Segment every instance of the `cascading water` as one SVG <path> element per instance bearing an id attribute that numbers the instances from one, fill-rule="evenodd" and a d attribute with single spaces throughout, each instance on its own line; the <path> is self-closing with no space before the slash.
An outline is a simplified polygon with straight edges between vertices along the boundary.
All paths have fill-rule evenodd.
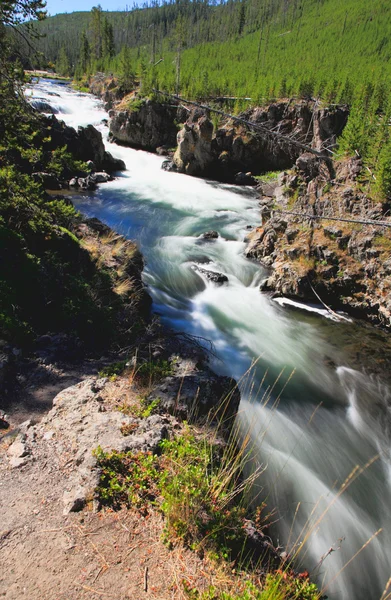
<path id="1" fill-rule="evenodd" d="M 160 170 L 162 157 L 111 144 L 109 150 L 115 156 L 124 160 L 128 169 L 112 182 L 102 185 L 96 193 L 76 196 L 73 201 L 83 213 L 100 218 L 122 234 L 138 240 L 146 260 L 144 279 L 154 300 L 154 309 L 169 326 L 212 340 L 218 357 L 212 365 L 217 372 L 230 374 L 241 381 L 242 402 L 238 420 L 243 432 L 250 432 L 257 460 L 268 467 L 257 483 L 269 506 L 277 506 L 275 534 L 284 545 L 305 539 L 297 560 L 310 569 L 315 569 L 319 583 L 331 598 L 349 600 L 379 600 L 391 572 L 390 516 L 391 489 L 390 424 L 391 420 L 390 393 L 387 381 L 365 375 L 366 363 L 374 358 L 372 350 L 357 355 L 357 349 L 370 328 L 359 324 L 333 322 L 324 318 L 324 310 L 312 307 L 318 314 L 289 311 L 259 292 L 259 284 L 265 273 L 260 266 L 244 258 L 244 238 L 249 227 L 260 223 L 256 197 L 250 189 L 217 184 Z M 97 99 L 45 81 L 32 89 L 32 94 L 48 102 L 59 117 L 72 126 L 94 124 L 107 138 L 107 127 L 101 120 L 108 117 Z M 217 287 L 197 267 L 225 274 L 229 282 Z M 376 341 L 391 358 L 391 341 L 379 333 Z M 201 233 L 213 229 L 220 233 L 218 240 L 204 240 Z M 382 531 L 370 543 L 365 544 L 381 527 Z M 250 374 L 243 376 L 255 361 Z"/>

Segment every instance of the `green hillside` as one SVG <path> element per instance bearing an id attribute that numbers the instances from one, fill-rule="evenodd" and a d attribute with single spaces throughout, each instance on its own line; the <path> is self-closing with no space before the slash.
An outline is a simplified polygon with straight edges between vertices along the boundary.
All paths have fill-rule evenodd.
<path id="1" fill-rule="evenodd" d="M 101 21 L 107 20 L 113 28 L 113 56 L 94 55 L 96 28 L 90 13 L 82 12 L 50 17 L 39 24 L 39 31 L 45 35 L 37 44 L 48 60 L 57 62 L 61 47 L 65 50 L 71 71 L 76 70 L 79 59 L 82 31 L 86 31 L 91 61 L 90 70 L 109 70 L 120 73 L 124 63 L 124 47 L 128 48 L 126 60 L 136 74 L 140 72 L 140 67 L 164 89 L 174 89 L 177 75 L 177 59 L 180 54 L 180 91 L 191 96 L 222 94 L 252 97 L 256 101 L 265 97 L 303 93 L 319 95 L 332 99 L 351 102 L 353 91 L 368 83 L 389 87 L 391 47 L 391 9 L 388 0 L 374 0 L 369 4 L 363 0 L 307 0 L 288 2 L 284 0 L 234 0 L 217 6 L 206 2 L 181 0 L 175 3 L 135 10 L 131 12 L 101 12 Z M 154 70 L 151 61 L 155 63 L 164 58 Z"/>
<path id="2" fill-rule="evenodd" d="M 180 0 L 176 2 L 135 9 L 130 12 L 105 12 L 98 6 L 90 12 L 57 15 L 37 24 L 42 37 L 34 42 L 45 58 L 37 58 L 30 53 L 30 60 L 36 67 L 52 60 L 59 72 L 85 81 L 97 71 L 110 72 L 118 75 L 123 91 L 130 90 L 140 81 L 143 95 L 151 94 L 153 88 L 179 93 L 188 98 L 210 98 L 221 96 L 252 99 L 237 103 L 235 110 L 241 110 L 251 104 L 260 105 L 280 97 L 311 96 L 330 103 L 347 103 L 352 106 L 350 122 L 340 143 L 341 153 L 360 152 L 369 167 L 391 181 L 391 145 L 389 131 L 391 112 L 391 7 L 388 0 L 344 0 L 292 0 L 231 0 L 218 4 L 197 0 Z M 379 183 L 381 194 L 388 193 L 388 184 Z"/>

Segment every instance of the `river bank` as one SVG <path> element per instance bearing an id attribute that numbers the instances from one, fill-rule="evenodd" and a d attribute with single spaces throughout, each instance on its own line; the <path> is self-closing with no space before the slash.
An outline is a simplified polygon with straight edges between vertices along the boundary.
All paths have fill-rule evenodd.
<path id="1" fill-rule="evenodd" d="M 260 262 L 269 272 L 260 289 L 291 299 L 325 304 L 333 310 L 343 310 L 354 316 L 389 329 L 391 325 L 390 276 L 388 261 L 390 254 L 389 228 L 360 225 L 359 221 L 378 221 L 391 225 L 388 203 L 373 191 L 373 181 L 358 157 L 353 159 L 335 158 L 337 139 L 343 132 L 349 113 L 348 106 L 322 106 L 312 100 L 283 100 L 267 106 L 250 109 L 240 115 L 243 122 L 217 116 L 212 112 L 170 99 L 151 100 L 139 97 L 137 90 L 126 95 L 115 78 L 97 74 L 90 82 L 90 91 L 104 100 L 110 116 L 109 128 L 112 139 L 130 146 L 171 155 L 162 168 L 199 177 L 208 177 L 219 181 L 257 185 L 262 215 L 262 227 L 257 226 L 248 236 L 249 244 L 245 255 Z M 263 181 L 252 177 L 266 171 L 276 171 L 274 178 Z M 325 162 L 305 150 L 305 146 L 329 157 Z M 338 219 L 357 219 L 357 223 L 338 222 Z M 288 143 L 288 137 L 294 138 L 298 145 Z M 244 122 L 252 122 L 255 128 L 247 127 Z M 327 215 L 337 221 L 327 221 Z"/>
<path id="2" fill-rule="evenodd" d="M 269 465 L 260 484 L 270 503 L 279 507 L 274 535 L 282 539 L 298 539 L 304 522 L 316 522 L 328 503 L 320 499 L 332 498 L 326 519 L 309 538 L 305 563 L 315 567 L 322 556 L 345 531 L 346 539 L 341 548 L 328 557 L 324 567 L 329 580 L 381 526 L 383 530 L 343 572 L 343 577 L 331 585 L 331 593 L 347 598 L 379 598 L 388 574 L 387 551 L 388 544 L 387 519 L 387 435 L 384 427 L 387 410 L 387 367 L 387 343 L 380 332 L 349 322 L 343 324 L 309 313 L 292 313 L 281 308 L 267 295 L 258 291 L 268 272 L 244 257 L 246 235 L 259 221 L 258 199 L 251 189 L 224 185 L 161 170 L 162 157 L 110 144 L 110 150 L 125 162 L 128 170 L 119 178 L 101 186 L 93 196 L 78 193 L 74 202 L 85 214 L 99 218 L 127 237 L 139 240 L 146 263 L 144 280 L 153 299 L 153 309 L 174 329 L 196 334 L 213 342 L 215 351 L 210 363 L 217 372 L 237 377 L 242 395 L 238 419 L 246 433 L 250 428 L 258 463 Z M 101 122 L 107 115 L 92 97 L 65 92 L 56 101 L 60 114 L 71 124 L 96 124 L 107 136 L 107 130 Z M 356 465 L 366 465 L 379 452 L 381 458 L 366 469 L 342 495 L 335 492 Z M 202 274 L 202 269 L 224 274 L 228 280 L 220 286 Z M 220 235 L 208 238 L 202 234 L 215 230 Z M 381 349 L 382 357 L 376 358 L 376 348 Z M 368 348 L 362 348 L 363 338 Z M 270 397 L 265 392 L 269 385 Z"/>
<path id="3" fill-rule="evenodd" d="M 69 331 L 56 329 L 64 326 L 52 305 L 53 320 L 35 322 L 29 338 L 21 338 L 19 345 L 2 342 L 1 371 L 2 396 L 1 407 L 9 413 L 0 415 L 0 428 L 2 528 L 0 532 L 1 580 L 6 598 L 17 598 L 26 593 L 32 598 L 94 598 L 102 595 L 125 598 L 141 592 L 157 598 L 182 598 L 184 594 L 208 594 L 212 584 L 220 589 L 236 589 L 238 594 L 259 581 L 259 575 L 249 567 L 263 564 L 262 588 L 267 587 L 266 574 L 282 589 L 313 587 L 305 574 L 299 580 L 289 564 L 284 567 L 284 578 L 274 570 L 282 564 L 283 559 L 263 531 L 264 524 L 251 522 L 249 502 L 238 504 L 234 498 L 244 493 L 240 444 L 234 439 L 228 444 L 241 397 L 233 378 L 215 375 L 208 366 L 207 353 L 193 337 L 161 328 L 150 320 L 150 298 L 140 280 L 144 261 L 135 243 L 118 234 L 98 219 L 76 214 L 69 197 L 45 193 L 36 186 L 37 201 L 61 208 L 67 218 L 66 229 L 53 220 L 51 241 L 63 240 L 66 244 L 56 264 L 62 272 L 69 261 L 78 276 L 91 272 L 104 278 L 93 295 L 96 304 L 100 303 L 99 291 L 103 291 L 108 315 L 102 313 L 100 324 L 86 309 L 82 314 L 74 308 L 79 299 L 76 293 L 69 297 L 76 317 L 69 322 Z M 183 490 L 193 498 L 193 487 L 201 492 L 197 506 L 183 504 L 186 497 L 176 497 L 177 510 L 190 513 L 171 530 L 171 551 L 163 547 L 162 518 L 173 527 L 173 516 L 159 499 L 164 489 L 152 499 L 154 479 L 142 481 L 142 488 L 127 477 L 118 498 L 120 469 L 114 480 L 106 482 L 105 461 L 129 461 L 147 467 L 151 457 L 156 463 L 162 453 L 166 461 L 160 484 L 178 461 L 175 446 L 183 444 L 184 462 L 176 477 L 188 479 Z M 66 159 L 57 183 L 62 190 L 72 172 L 72 144 L 76 140 L 79 158 L 100 166 L 107 157 L 99 132 L 90 125 L 75 131 L 53 118 L 41 120 L 52 134 L 45 140 L 54 146 L 46 151 L 54 153 L 60 148 Z M 118 520 L 110 517 L 110 508 L 131 508 L 121 513 L 126 531 L 141 519 L 152 522 L 148 533 L 154 541 L 155 551 L 144 553 L 145 536 L 135 533 L 131 538 L 116 540 Z M 97 522 L 103 523 L 103 537 L 95 538 L 90 553 L 82 541 L 96 534 Z M 104 558 L 99 570 L 95 562 L 107 554 L 107 537 L 112 538 L 114 561 Z M 51 187 L 53 174 L 50 170 L 41 172 L 37 182 Z M 175 562 L 185 555 L 191 577 Z M 90 514 L 108 503 L 109 510 L 96 517 Z M 139 494 L 144 503 L 130 502 L 130 492 Z M 140 563 L 146 565 L 141 584 L 137 575 Z M 204 448 L 204 468 L 199 471 L 199 452 Z M 171 455 L 165 451 L 164 441 L 173 445 Z M 174 489 L 166 488 L 171 502 L 175 499 Z M 67 544 L 69 531 L 75 534 L 74 543 Z M 110 165 L 122 166 L 120 159 L 111 159 Z M 214 477 L 205 482 L 205 469 Z M 85 518 L 94 531 L 84 529 Z M 231 574 L 233 563 L 241 574 Z M 175 563 L 171 569 L 167 564 L 168 557 Z M 81 331 L 73 329 L 78 318 Z M 82 518 L 73 516 L 83 510 Z M 128 566 L 115 569 L 122 562 Z"/>

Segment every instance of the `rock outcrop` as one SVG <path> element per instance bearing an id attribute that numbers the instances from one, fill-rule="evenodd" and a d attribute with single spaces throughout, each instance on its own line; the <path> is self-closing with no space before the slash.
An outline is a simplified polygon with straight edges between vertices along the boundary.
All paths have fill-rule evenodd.
<path id="1" fill-rule="evenodd" d="M 301 142 L 319 149 L 325 146 L 331 147 L 335 144 L 337 135 L 341 133 L 347 121 L 348 109 L 344 106 L 318 110 L 316 103 L 303 101 L 299 103 L 281 102 L 272 104 L 266 109 L 260 108 L 252 109 L 240 115 L 244 119 L 264 128 L 264 132 L 232 120 L 227 120 L 215 131 L 209 116 L 199 109 L 193 110 L 177 137 L 178 147 L 173 160 L 177 171 L 193 175 L 211 177 L 219 180 L 246 185 L 255 185 L 251 173 L 258 174 L 262 172 L 290 168 L 301 154 L 303 150 L 267 132 L 277 132 L 286 136 L 291 136 Z"/>
<path id="2" fill-rule="evenodd" d="M 208 417 L 208 423 L 218 425 L 220 433 L 228 435 L 238 410 L 240 395 L 234 380 L 216 375 L 196 358 L 176 358 L 169 359 L 172 366 L 172 374 L 155 387 L 146 400 L 150 405 L 154 400 L 157 408 L 154 414 L 143 415 L 136 411 L 132 414 L 118 410 L 118 403 L 124 395 L 129 403 L 140 402 L 136 387 L 133 392 L 127 377 L 118 385 L 107 378 L 90 377 L 58 393 L 53 401 L 53 407 L 37 426 L 28 421 L 20 426 L 18 435 L 8 450 L 8 460 L 11 468 L 23 467 L 34 458 L 42 440 L 54 450 L 61 448 L 62 455 L 67 457 L 67 464 L 72 465 L 69 478 L 64 481 L 64 514 L 81 510 L 89 502 L 97 506 L 96 493 L 100 475 L 97 458 L 92 451 L 100 447 L 103 451 L 134 452 L 156 452 L 162 440 L 173 435 L 178 426 L 178 419 L 201 423 Z"/>
<path id="3" fill-rule="evenodd" d="M 172 147 L 176 145 L 177 125 L 176 127 L 177 106 L 165 103 L 161 103 L 150 100 L 140 100 L 130 101 L 127 109 L 125 99 L 118 109 L 109 111 L 110 121 L 109 125 L 112 138 L 118 142 L 137 148 L 153 151 L 162 146 Z"/>
<path id="4" fill-rule="evenodd" d="M 308 153 L 298 157 L 295 168 L 290 173 L 282 173 L 274 184 L 260 185 L 262 224 L 248 235 L 247 257 L 256 259 L 271 270 L 270 276 L 263 281 L 260 289 L 281 295 L 315 301 L 320 300 L 335 309 L 342 309 L 355 316 L 367 319 L 386 328 L 391 328 L 391 242 L 390 229 L 341 221 L 328 221 L 327 217 L 366 221 L 379 220 L 391 223 L 391 219 L 388 215 L 389 205 L 371 199 L 358 183 L 357 178 L 362 171 L 362 165 L 359 159 L 342 160 L 328 165 Z M 289 212 L 309 215 L 316 218 L 301 218 Z M 317 215 L 327 218 L 318 220 Z"/>
<path id="5" fill-rule="evenodd" d="M 204 176 L 211 174 L 214 161 L 214 154 L 212 150 L 213 124 L 206 116 L 202 116 L 194 122 L 190 120 L 186 122 L 177 137 L 177 141 L 178 147 L 174 155 L 173 160 L 178 171 L 189 175 Z"/>
<path id="6" fill-rule="evenodd" d="M 61 148 L 66 147 L 67 151 L 71 153 L 74 158 L 85 162 L 92 161 L 96 171 L 106 171 L 109 173 L 126 169 L 123 161 L 115 158 L 108 152 L 105 149 L 101 133 L 91 125 L 84 127 L 79 127 L 77 131 L 73 128 L 60 121 L 54 115 L 50 117 L 42 117 L 45 136 L 48 140 L 44 145 L 44 150 L 48 150 L 52 151 Z"/>

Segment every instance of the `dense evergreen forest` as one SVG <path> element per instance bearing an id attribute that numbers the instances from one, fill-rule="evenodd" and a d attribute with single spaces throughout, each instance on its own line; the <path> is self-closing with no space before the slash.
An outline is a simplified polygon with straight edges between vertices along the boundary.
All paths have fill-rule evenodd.
<path id="1" fill-rule="evenodd" d="M 66 180 L 75 175 L 88 174 L 88 168 L 84 160 L 77 160 L 67 146 L 62 131 L 65 126 L 54 119 L 46 118 L 34 111 L 24 97 L 23 53 L 17 54 L 6 33 L 15 30 L 25 18 L 44 19 L 44 2 L 40 0 L 12 0 L 0 3 L 0 337 L 1 343 L 12 343 L 21 348 L 33 348 L 37 336 L 50 332 L 66 331 L 84 344 L 87 349 L 106 346 L 116 337 L 116 329 L 122 328 L 129 295 L 137 292 L 114 287 L 120 282 L 112 269 L 108 270 L 76 235 L 82 217 L 63 196 L 49 195 L 44 188 L 43 181 L 45 177 Z M 138 260 L 136 251 L 132 246 L 130 259 Z M 15 40 L 22 40 L 17 32 Z M 132 323 L 136 324 L 136 318 L 132 315 Z M 32 30 L 30 36 L 35 40 Z"/>
<path id="2" fill-rule="evenodd" d="M 391 183 L 391 145 L 389 139 L 389 123 L 391 108 L 391 10 L 388 0 L 374 0 L 369 4 L 363 0 L 293 0 L 231 0 L 219 3 L 196 0 L 180 0 L 159 5 L 155 3 L 123 12 L 103 12 L 99 5 L 88 12 L 57 15 L 39 23 L 38 30 L 43 36 L 33 43 L 40 53 L 25 49 L 32 66 L 56 65 L 57 71 L 81 80 L 98 71 L 111 72 L 118 75 L 124 89 L 130 90 L 140 82 L 144 95 L 150 94 L 152 87 L 179 93 L 188 98 L 209 98 L 225 96 L 248 99 L 237 103 L 236 109 L 241 110 L 251 104 L 261 105 L 280 97 L 312 96 L 329 103 L 348 103 L 351 107 L 351 117 L 340 144 L 341 153 L 359 152 L 366 160 L 368 168 L 378 175 L 376 187 L 379 195 L 389 194 Z"/>
<path id="3" fill-rule="evenodd" d="M 138 75 L 143 68 L 160 86 L 170 89 L 175 88 L 180 58 L 180 91 L 191 96 L 227 94 L 250 97 L 256 102 L 272 97 L 303 93 L 318 95 L 331 100 L 350 102 L 356 89 L 366 84 L 389 86 L 391 47 L 391 11 L 387 0 L 375 0 L 369 4 L 361 0 L 348 0 L 342 3 L 337 0 L 235 0 L 217 5 L 202 1 L 181 0 L 174 3 L 165 3 L 127 12 L 104 12 L 97 6 L 89 13 L 82 12 L 49 17 L 39 25 L 38 31 L 44 35 L 37 44 L 46 59 L 56 63 L 62 54 L 66 55 L 70 72 L 79 74 L 85 58 L 89 57 L 89 70 L 120 72 L 129 67 Z"/>

